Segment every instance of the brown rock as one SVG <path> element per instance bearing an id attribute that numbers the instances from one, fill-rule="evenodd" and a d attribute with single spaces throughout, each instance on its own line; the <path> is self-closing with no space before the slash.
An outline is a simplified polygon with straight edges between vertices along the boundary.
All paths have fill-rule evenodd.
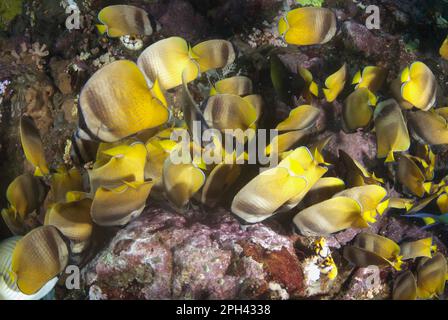
<path id="1" fill-rule="evenodd" d="M 357 131 L 357 132 L 348 134 L 341 130 L 337 133 L 333 134 L 331 139 L 324 150 L 324 156 L 327 154 L 329 161 L 334 163 L 338 156 L 338 150 L 343 150 L 353 158 L 367 168 L 371 168 L 378 161 L 376 158 L 376 137 L 374 133 L 369 132 Z"/>
<path id="2" fill-rule="evenodd" d="M 373 57 L 383 62 L 396 63 L 395 58 L 391 58 L 399 55 L 399 49 L 398 40 L 390 35 L 384 34 L 378 35 L 378 36 L 371 31 L 364 25 L 351 21 L 343 22 L 342 30 L 345 47 L 361 53 L 366 57 L 371 58 Z"/>
<path id="3" fill-rule="evenodd" d="M 73 91 L 71 83 L 71 78 L 68 72 L 68 66 L 71 62 L 68 60 L 57 60 L 53 59 L 49 65 L 51 70 L 51 74 L 54 80 L 55 84 L 61 92 L 61 93 L 65 95 L 67 94 L 71 94 Z"/>
<path id="4" fill-rule="evenodd" d="M 26 91 L 25 96 L 26 109 L 26 114 L 33 118 L 41 134 L 42 135 L 47 133 L 53 121 L 51 113 L 51 103 L 50 99 L 54 92 L 53 86 L 44 84 L 36 83 Z"/>
<path id="5" fill-rule="evenodd" d="M 171 36 L 178 36 L 182 37 L 188 41 L 197 41 L 203 38 L 208 26 L 206 20 L 199 14 L 195 10 L 189 2 L 181 0 L 171 0 L 168 5 L 165 12 L 158 20 L 162 28 L 161 29 L 162 34 L 166 37 Z"/>
<path id="6" fill-rule="evenodd" d="M 61 108 L 64 114 L 64 119 L 68 122 L 73 124 L 77 123 L 78 119 L 76 108 L 75 99 L 74 99 L 70 97 L 66 99 L 63 101 Z"/>
<path id="7" fill-rule="evenodd" d="M 267 252 L 263 247 L 246 242 L 242 244 L 244 254 L 249 257 L 262 264 L 264 268 L 272 279 L 271 280 L 281 284 L 286 288 L 288 292 L 299 293 L 303 290 L 303 282 L 302 284 L 303 276 L 302 271 L 297 267 L 299 263 L 297 256 L 293 255 L 283 248 L 279 251 Z"/>
<path id="8" fill-rule="evenodd" d="M 375 266 L 370 266 L 366 268 L 359 268 L 355 270 L 349 282 L 346 290 L 341 292 L 337 299 L 346 300 L 374 300 L 389 299 L 391 289 L 387 280 L 392 268 L 388 267 L 384 268 L 380 268 Z"/>

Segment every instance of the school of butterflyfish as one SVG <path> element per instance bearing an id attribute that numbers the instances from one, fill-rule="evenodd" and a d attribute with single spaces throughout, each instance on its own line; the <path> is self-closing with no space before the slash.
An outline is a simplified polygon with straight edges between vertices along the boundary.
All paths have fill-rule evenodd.
<path id="1" fill-rule="evenodd" d="M 171 37 L 153 43 L 142 52 L 137 61 L 119 60 L 102 67 L 85 84 L 79 98 L 79 128 L 73 137 L 72 152 L 74 167 L 59 166 L 55 168 L 48 165 L 40 135 L 32 118 L 25 115 L 20 119 L 19 136 L 26 159 L 34 169 L 34 174 L 24 173 L 11 181 L 6 194 L 8 205 L 0 214 L 14 236 L 0 243 L 0 299 L 40 299 L 54 287 L 61 273 L 75 255 L 81 255 L 87 251 L 97 227 L 123 226 L 142 212 L 150 198 L 167 201 L 180 213 L 193 202 L 212 207 L 218 204 L 226 193 L 239 179 L 244 165 L 237 162 L 248 157 L 243 150 L 226 150 L 219 139 L 214 138 L 205 146 L 196 141 L 189 142 L 185 152 L 180 152 L 180 142 L 170 139 L 173 133 L 191 130 L 192 122 L 199 121 L 204 127 L 223 132 L 227 129 L 257 129 L 262 119 L 264 106 L 262 97 L 255 93 L 251 79 L 240 75 L 220 79 L 212 84 L 207 96 L 200 101 L 190 92 L 191 86 L 202 74 L 231 65 L 237 57 L 230 41 L 213 39 L 192 45 L 180 37 Z M 309 69 L 298 67 L 297 74 L 303 84 L 302 97 L 309 103 L 293 108 L 285 119 L 275 125 L 278 135 L 262 150 L 265 155 L 277 155 L 280 161 L 249 180 L 234 196 L 230 206 L 232 212 L 246 223 L 257 223 L 284 211 L 295 213 L 292 223 L 301 235 L 320 238 L 350 228 L 364 229 L 351 244 L 343 248 L 343 257 L 354 266 L 389 266 L 396 270 L 404 270 L 394 278 L 393 299 L 429 299 L 443 294 L 447 273 L 447 260 L 437 249 L 431 237 L 397 244 L 390 239 L 369 232 L 369 227 L 390 208 L 400 210 L 406 218 L 419 219 L 429 226 L 448 224 L 448 185 L 434 174 L 437 158 L 431 149 L 432 145 L 448 144 L 448 107 L 437 107 L 438 85 L 431 68 L 418 60 L 405 68 L 390 85 L 393 97 L 379 101 L 377 93 L 385 84 L 388 71 L 379 66 L 367 66 L 354 72 L 350 93 L 343 103 L 341 118 L 343 130 L 349 133 L 359 130 L 375 132 L 377 142 L 377 157 L 393 170 L 395 180 L 409 198 L 388 197 L 384 179 L 375 175 L 344 151 L 339 151 L 339 161 L 346 170 L 341 177 L 330 177 L 332 165 L 324 160 L 324 150 L 331 137 L 311 139 L 321 110 L 314 102 L 319 95 L 331 104 L 347 86 L 350 69 L 348 63 L 338 66 L 322 83 L 322 91 Z M 292 10 L 279 20 L 278 31 L 286 43 L 299 46 L 326 44 L 337 34 L 337 18 L 330 9 L 305 7 Z M 150 35 L 152 31 L 150 20 L 144 10 L 129 5 L 108 6 L 99 13 L 98 31 L 111 37 L 130 35 Z M 278 60 L 272 57 L 271 76 L 276 92 L 287 87 Z M 173 117 L 172 99 L 174 88 L 179 88 L 183 119 Z M 192 155 L 206 153 L 218 159 L 211 165 Z M 422 209 L 435 200 L 440 213 L 422 213 Z M 440 47 L 440 55 L 448 60 L 448 38 Z M 172 153 L 181 153 L 182 163 L 173 161 Z M 252 137 L 233 137 L 243 143 Z M 304 146 L 305 137 L 311 142 Z"/>

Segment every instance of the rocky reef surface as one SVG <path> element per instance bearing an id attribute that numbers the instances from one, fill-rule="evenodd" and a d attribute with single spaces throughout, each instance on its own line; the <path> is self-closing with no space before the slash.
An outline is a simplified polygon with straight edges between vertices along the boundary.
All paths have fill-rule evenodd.
<path id="1" fill-rule="evenodd" d="M 396 274 L 391 267 L 379 267 L 379 280 L 370 285 L 373 269 L 355 268 L 342 258 L 342 246 L 351 242 L 360 230 L 350 229 L 326 238 L 326 244 L 338 268 L 338 276 L 331 280 L 324 271 L 313 241 L 296 233 L 286 212 L 261 223 L 245 225 L 225 208 L 194 208 L 185 216 L 151 200 L 143 214 L 121 229 L 98 228 L 104 233 L 89 250 L 89 259 L 83 259 L 81 290 L 66 290 L 61 279 L 56 289 L 57 299 L 266 299 L 386 299 L 391 297 L 392 282 Z M 433 6 L 426 1 L 376 0 L 369 1 L 327 0 L 325 6 L 336 11 L 339 27 L 338 33 L 333 41 L 325 46 L 285 48 L 285 44 L 279 39 L 276 24 L 286 5 L 291 5 L 293 1 L 273 0 L 169 0 L 165 1 L 133 0 L 127 2 L 145 9 L 153 20 L 156 33 L 144 39 L 146 45 L 169 36 L 180 36 L 193 43 L 214 37 L 230 39 L 239 54 L 239 59 L 233 70 L 250 76 L 268 108 L 264 117 L 267 125 L 283 119 L 301 98 L 295 97 L 289 104 L 276 98 L 269 75 L 269 54 L 275 52 L 291 73 L 297 74 L 297 66 L 307 67 L 316 78 L 323 79 L 335 66 L 350 61 L 352 72 L 372 63 L 389 69 L 389 81 L 405 66 L 418 59 L 433 67 L 434 73 L 445 95 L 448 82 L 448 62 L 439 57 L 435 48 L 443 41 L 448 27 L 446 3 L 437 0 Z M 80 90 L 88 78 L 102 66 L 119 59 L 135 60 L 140 51 L 127 50 L 119 40 L 98 35 L 95 27 L 96 15 L 101 8 L 117 1 L 93 0 L 75 1 L 81 10 L 82 24 L 80 29 L 68 31 L 65 27 L 67 0 L 24 1 L 23 8 L 12 16 L 4 14 L 0 5 L 0 206 L 6 207 L 5 191 L 12 179 L 25 171 L 32 172 L 23 155 L 17 130 L 20 116 L 25 113 L 33 118 L 42 136 L 48 162 L 54 167 L 62 163 L 73 164 L 69 156 L 70 140 L 78 121 L 77 106 Z M 338 150 L 344 151 L 367 168 L 389 174 L 376 157 L 376 140 L 372 132 L 345 133 L 340 126 L 342 105 L 338 100 L 330 104 L 322 99 L 315 102 L 324 111 L 317 128 L 321 137 L 333 136 L 323 154 L 329 162 L 337 158 Z M 391 210 L 371 227 L 372 231 L 398 242 L 433 237 L 440 251 L 446 254 L 446 232 L 440 229 L 422 230 L 422 225 L 400 217 Z M 375 4 L 381 8 L 381 30 L 368 30 L 365 25 L 365 6 Z M 437 147 L 436 173 L 446 173 L 447 147 Z M 400 196 L 404 194 L 399 185 L 387 184 L 388 193 Z M 11 234 L 1 220 L 0 225 L 0 240 Z"/>
<path id="2" fill-rule="evenodd" d="M 264 224 L 258 224 L 243 226 L 228 212 L 219 208 L 204 220 L 193 222 L 168 210 L 157 208 L 148 208 L 143 215 L 118 232 L 107 247 L 90 263 L 83 270 L 84 285 L 90 299 L 186 299 L 289 298 L 300 297 L 304 293 L 303 274 L 291 237 Z"/>
<path id="3" fill-rule="evenodd" d="M 339 268 L 339 276 L 334 280 L 330 280 L 323 274 L 313 275 L 313 269 L 318 268 L 309 240 L 296 234 L 291 230 L 287 230 L 275 221 L 244 226 L 229 212 L 224 209 L 216 209 L 206 213 L 195 211 L 189 213 L 197 218 L 188 219 L 168 209 L 150 205 L 143 214 L 118 232 L 82 270 L 82 284 L 80 290 L 67 291 L 62 287 L 57 291 L 61 298 L 76 299 L 299 299 L 309 298 L 330 299 L 372 299 L 389 298 L 392 289 L 390 285 L 393 276 L 389 267 L 378 268 L 378 281 L 369 286 L 374 271 L 370 268 L 353 268 L 338 254 L 338 250 L 353 239 L 358 234 L 351 229 L 326 239 Z M 431 236 L 430 232 L 423 231 L 417 226 L 412 226 L 392 217 L 383 219 L 373 227 L 374 231 L 397 242 L 408 239 Z M 440 251 L 446 254 L 446 248 L 442 242 L 436 241 Z"/>

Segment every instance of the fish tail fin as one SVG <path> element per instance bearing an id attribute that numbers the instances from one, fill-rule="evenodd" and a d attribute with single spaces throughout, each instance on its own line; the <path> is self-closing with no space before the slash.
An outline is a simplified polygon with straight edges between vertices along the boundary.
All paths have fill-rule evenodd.
<path id="1" fill-rule="evenodd" d="M 279 34 L 283 36 L 288 30 L 289 29 L 289 25 L 285 17 L 283 17 L 279 20 L 278 27 Z"/>
<path id="2" fill-rule="evenodd" d="M 357 84 L 359 84 L 361 81 L 361 70 L 359 70 L 355 75 L 352 82 L 352 85 Z"/>
<path id="3" fill-rule="evenodd" d="M 372 106 L 376 106 L 377 102 L 377 97 L 374 93 L 369 90 L 368 93 L 369 100 L 369 104 Z"/>
<path id="4" fill-rule="evenodd" d="M 329 89 L 323 88 L 323 92 L 327 101 L 328 102 L 332 102 L 333 100 L 331 94 L 331 90 Z"/>
<path id="5" fill-rule="evenodd" d="M 168 105 L 162 88 L 158 79 L 157 77 L 154 82 L 152 89 L 151 87 L 151 92 L 157 100 L 158 99 L 163 105 L 163 106 L 167 107 L 167 105 Z"/>
<path id="6" fill-rule="evenodd" d="M 377 206 L 376 210 L 379 215 L 382 215 L 387 208 L 388 208 L 390 203 L 390 199 L 388 199 L 382 202 Z"/>
<path id="7" fill-rule="evenodd" d="M 197 60 L 200 59 L 200 56 L 194 52 L 194 47 L 193 49 L 190 45 L 189 47 L 189 54 L 190 58 Z"/>
<path id="8" fill-rule="evenodd" d="M 407 67 L 402 71 L 401 78 L 401 82 L 403 83 L 409 81 L 410 75 L 410 71 L 409 67 Z"/>
<path id="9" fill-rule="evenodd" d="M 309 91 L 315 96 L 317 97 L 319 93 L 319 88 L 317 84 L 313 81 L 312 81 L 309 87 Z"/>
<path id="10" fill-rule="evenodd" d="M 105 25 L 97 24 L 96 27 L 99 32 L 101 35 L 105 34 L 107 30 L 107 26 Z"/>
<path id="11" fill-rule="evenodd" d="M 34 176 L 39 177 L 43 177 L 44 175 L 41 169 L 39 168 L 41 167 L 36 167 L 35 171 L 34 172 Z"/>
<path id="12" fill-rule="evenodd" d="M 386 163 L 395 162 L 394 154 L 393 151 L 390 151 L 387 156 L 385 161 Z"/>
<path id="13" fill-rule="evenodd" d="M 437 246 L 436 244 L 432 245 L 430 247 L 431 252 L 437 252 L 438 247 Z"/>
<path id="14" fill-rule="evenodd" d="M 402 256 L 397 256 L 395 260 L 391 263 L 394 269 L 398 271 L 401 271 L 403 262 L 402 260 Z"/>
<path id="15" fill-rule="evenodd" d="M 381 178 L 376 176 L 374 172 L 372 174 L 372 178 L 377 181 L 381 183 L 384 183 L 384 179 Z"/>
<path id="16" fill-rule="evenodd" d="M 412 209 L 413 205 L 412 203 L 406 203 L 405 206 L 406 212 Z"/>
<path id="17" fill-rule="evenodd" d="M 429 194 L 431 190 L 432 184 L 432 182 L 427 182 L 423 184 L 423 187 L 425 191 Z"/>
<path id="18" fill-rule="evenodd" d="M 424 221 L 426 225 L 432 225 L 436 223 L 436 220 L 434 218 L 430 217 L 424 217 L 423 220 Z"/>

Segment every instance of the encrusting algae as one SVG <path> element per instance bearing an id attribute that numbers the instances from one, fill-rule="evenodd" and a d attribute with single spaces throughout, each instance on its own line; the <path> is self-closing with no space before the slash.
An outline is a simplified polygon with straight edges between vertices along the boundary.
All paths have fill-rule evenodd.
<path id="1" fill-rule="evenodd" d="M 177 35 L 151 42 L 135 59 L 119 59 L 105 65 L 91 75 L 80 91 L 78 109 L 79 121 L 71 141 L 71 161 L 61 166 L 48 161 L 41 135 L 31 115 L 22 115 L 17 129 L 24 155 L 33 172 L 20 175 L 11 182 L 6 192 L 7 206 L 0 214 L 14 236 L 0 243 L 0 299 L 40 299 L 51 291 L 69 263 L 92 257 L 93 244 L 102 228 L 123 227 L 142 213 L 149 203 L 162 202 L 181 215 L 193 208 L 205 209 L 225 205 L 244 224 L 261 223 L 268 219 L 284 219 L 299 236 L 308 238 L 313 253 L 302 264 L 319 272 L 315 277 L 305 274 L 305 280 L 336 282 L 341 275 L 340 268 L 366 268 L 374 265 L 393 273 L 392 299 L 431 299 L 443 296 L 448 273 L 446 257 L 438 250 L 433 237 L 397 241 L 374 233 L 374 225 L 391 211 L 402 213 L 399 218 L 422 220 L 427 227 L 448 224 L 448 190 L 445 177 L 441 177 L 435 145 L 448 145 L 448 109 L 442 105 L 438 80 L 429 66 L 415 60 L 389 81 L 390 70 L 382 65 L 354 65 L 348 60 L 335 64 L 331 72 L 320 72 L 301 64 L 294 66 L 294 77 L 284 74 L 286 69 L 278 56 L 270 53 L 272 86 L 282 100 L 289 100 L 287 112 L 282 112 L 269 127 L 267 117 L 272 116 L 271 101 L 264 97 L 257 82 L 241 72 L 222 72 L 245 55 L 230 41 L 216 38 L 193 44 Z M 277 26 L 279 37 L 294 49 L 298 46 L 323 47 L 339 35 L 338 17 L 332 9 L 318 7 L 299 7 L 280 16 Z M 128 5 L 114 5 L 103 8 L 98 15 L 97 31 L 105 38 L 138 37 L 146 41 L 156 31 L 145 9 Z M 334 157 L 328 156 L 330 148 L 339 148 L 336 134 L 324 135 L 321 123 L 340 106 L 340 116 L 329 121 L 340 121 L 341 135 L 371 135 L 376 142 L 374 154 L 379 165 L 373 166 L 341 148 Z M 340 260 L 331 254 L 329 241 L 348 229 L 356 229 L 357 237 L 342 244 Z M 263 162 L 258 157 L 252 164 L 249 146 L 257 141 L 259 133 L 271 128 L 277 133 L 263 145 L 256 145 L 255 152 L 258 156 L 279 161 Z M 440 56 L 448 60 L 448 44 L 446 39 L 440 49 Z M 293 80 L 301 84 L 299 93 L 283 90 L 293 87 Z M 433 200 L 440 212 L 425 211 Z M 193 138 L 197 132 L 207 137 L 201 141 Z"/>

